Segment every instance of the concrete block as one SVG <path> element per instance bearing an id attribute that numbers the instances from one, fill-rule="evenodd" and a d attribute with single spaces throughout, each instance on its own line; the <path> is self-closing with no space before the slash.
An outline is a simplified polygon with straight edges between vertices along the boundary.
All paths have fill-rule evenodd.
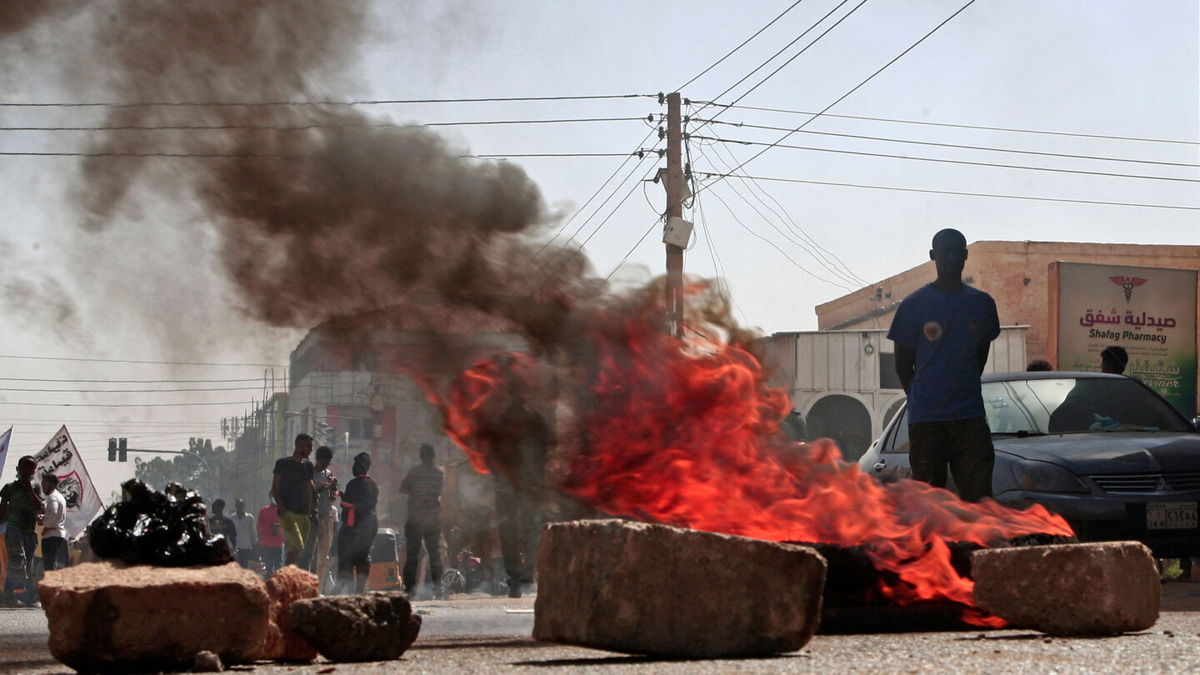
<path id="1" fill-rule="evenodd" d="M 980 608 L 1005 620 L 1016 627 L 1032 628 L 1053 635 L 1108 635 L 1148 629 L 1158 620 L 1162 592 L 1159 574 L 1150 550 L 1138 541 L 1094 543 L 988 549 L 972 553 L 971 574 L 975 582 L 974 601 Z"/>
<path id="2" fill-rule="evenodd" d="M 412 645 L 420 631 L 421 617 L 413 613 L 410 602 L 403 593 L 373 592 L 360 595 L 326 597 L 296 601 L 290 605 L 289 613 L 293 629 L 329 660 L 340 662 L 382 661 L 397 659 Z"/>
<path id="3" fill-rule="evenodd" d="M 197 654 L 206 651 L 216 654 L 226 664 L 246 663 L 257 659 L 265 641 L 269 600 L 262 579 L 234 563 L 202 567 L 162 567 L 105 562 L 83 564 L 46 573 L 38 589 L 49 624 L 49 647 L 52 655 L 64 664 L 82 672 L 191 669 Z"/>
<path id="4" fill-rule="evenodd" d="M 311 661 L 316 658 L 318 652 L 293 629 L 289 613 L 289 606 L 295 601 L 319 597 L 317 576 L 294 565 L 287 565 L 267 579 L 266 586 L 270 601 L 270 624 L 267 629 L 267 639 L 260 659 L 299 662 Z"/>
<path id="5" fill-rule="evenodd" d="M 679 657 L 725 657 L 767 655 L 799 650 L 809 641 L 819 624 L 826 567 L 825 560 L 811 548 L 667 526 L 615 520 L 587 520 L 551 524 L 544 527 L 538 561 L 538 591 L 535 607 L 534 639 L 627 653 Z"/>

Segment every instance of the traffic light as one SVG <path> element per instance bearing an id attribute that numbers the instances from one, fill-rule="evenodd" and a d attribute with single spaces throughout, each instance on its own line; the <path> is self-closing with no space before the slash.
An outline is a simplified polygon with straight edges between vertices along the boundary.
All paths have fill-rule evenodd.
<path id="1" fill-rule="evenodd" d="M 108 441 L 108 462 L 115 462 L 117 459 L 117 438 L 109 438 Z"/>
<path id="2" fill-rule="evenodd" d="M 119 454 L 119 462 L 127 462 L 127 439 L 122 437 L 123 438 L 119 438 L 119 444 L 118 448 Z"/>

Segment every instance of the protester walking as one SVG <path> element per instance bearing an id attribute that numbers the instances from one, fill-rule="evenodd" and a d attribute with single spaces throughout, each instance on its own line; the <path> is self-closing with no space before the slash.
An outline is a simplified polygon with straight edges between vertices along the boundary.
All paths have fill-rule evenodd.
<path id="1" fill-rule="evenodd" d="M 435 450 L 431 445 L 424 444 L 419 447 L 420 464 L 412 469 L 401 483 L 401 492 L 408 494 L 408 510 L 405 528 L 406 555 L 403 576 L 405 592 L 412 598 L 416 590 L 418 566 L 423 543 L 428 556 L 435 598 L 441 596 L 440 582 L 442 575 L 440 544 L 441 531 L 440 522 L 440 496 L 443 488 L 444 476 L 443 470 L 434 464 Z"/>
<path id="2" fill-rule="evenodd" d="M 337 479 L 330 467 L 333 456 L 333 450 L 327 446 L 320 446 L 315 453 L 316 461 L 314 466 L 316 494 L 316 532 L 314 549 L 315 567 L 319 589 L 327 590 L 327 581 L 336 515 L 335 501 L 338 497 Z"/>
<path id="3" fill-rule="evenodd" d="M 293 455 L 281 458 L 275 464 L 271 494 L 275 501 L 279 521 L 283 534 L 287 565 L 298 564 L 304 551 L 306 541 L 310 535 L 311 518 L 315 490 L 313 465 L 308 459 L 313 450 L 313 438 L 307 434 L 301 433 L 295 438 Z"/>
<path id="4" fill-rule="evenodd" d="M 36 468 L 35 458 L 27 455 L 18 460 L 16 480 L 0 488 L 0 517 L 6 524 L 6 544 L 8 563 L 3 596 L 3 605 L 11 607 L 24 605 L 33 607 L 36 602 L 36 588 L 33 573 L 33 563 L 37 546 L 36 523 L 39 514 L 43 513 L 44 505 L 32 481 Z M 23 593 L 22 600 L 17 600 L 16 593 L 19 589 Z"/>
<path id="5" fill-rule="evenodd" d="M 58 491 L 59 479 L 52 473 L 46 473 L 40 481 L 44 498 L 44 513 L 42 517 L 42 535 L 41 548 L 44 571 L 53 571 L 66 566 L 68 558 L 67 537 L 65 523 L 67 503 L 64 496 Z"/>
<path id="6" fill-rule="evenodd" d="M 227 502 L 219 498 L 212 502 L 211 508 L 212 514 L 208 520 L 210 533 L 214 535 L 220 535 L 224 537 L 228 546 L 230 553 L 234 554 L 238 549 L 237 540 L 238 536 L 236 526 L 232 519 L 223 514 Z"/>
<path id="7" fill-rule="evenodd" d="M 904 299 L 894 318 L 887 337 L 895 342 L 896 372 L 908 397 L 911 476 L 937 487 L 946 487 L 948 467 L 962 499 L 975 502 L 990 496 L 994 455 L 981 392 L 981 376 L 987 361 L 991 343 L 1001 332 L 995 303 L 989 294 L 962 283 L 962 272 L 968 256 L 965 237 L 955 229 L 943 229 L 934 235 L 929 258 L 935 262 L 937 279 Z"/>
<path id="8" fill-rule="evenodd" d="M 363 451 L 354 457 L 352 472 L 354 477 L 347 485 L 342 496 L 342 526 L 338 534 L 338 592 L 345 594 L 351 592 L 360 593 L 364 592 L 370 569 L 370 552 L 378 530 L 376 507 L 378 499 L 378 487 L 369 475 L 371 456 Z"/>
<path id="9" fill-rule="evenodd" d="M 245 503 L 243 499 L 236 499 L 235 504 L 235 512 L 230 518 L 234 524 L 237 544 L 235 555 L 237 563 L 245 568 L 249 568 L 253 559 L 256 540 L 255 516 L 245 511 Z"/>
<path id="10" fill-rule="evenodd" d="M 266 574 L 272 574 L 280 569 L 282 560 L 282 552 L 284 540 L 276 506 L 273 497 L 269 497 L 269 503 L 259 511 L 256 524 L 260 554 L 265 566 Z"/>

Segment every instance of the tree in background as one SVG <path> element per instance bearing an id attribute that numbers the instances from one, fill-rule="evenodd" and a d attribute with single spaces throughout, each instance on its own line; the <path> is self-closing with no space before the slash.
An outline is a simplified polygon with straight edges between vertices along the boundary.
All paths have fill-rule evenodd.
<path id="1" fill-rule="evenodd" d="M 157 457 L 147 460 L 138 457 L 134 458 L 135 476 L 153 489 L 162 490 L 168 483 L 177 482 L 187 489 L 195 491 L 208 500 L 219 497 L 221 481 L 232 476 L 233 464 L 233 455 L 222 446 L 213 446 L 211 439 L 189 438 L 188 447 L 168 458 Z"/>

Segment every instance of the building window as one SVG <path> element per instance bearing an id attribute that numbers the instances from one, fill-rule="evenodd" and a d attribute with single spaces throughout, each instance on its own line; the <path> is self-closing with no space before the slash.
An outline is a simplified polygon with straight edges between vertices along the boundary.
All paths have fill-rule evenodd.
<path id="1" fill-rule="evenodd" d="M 879 353 L 879 385 L 881 389 L 888 389 L 899 390 L 904 389 L 896 372 L 896 361 L 894 353 Z"/>

